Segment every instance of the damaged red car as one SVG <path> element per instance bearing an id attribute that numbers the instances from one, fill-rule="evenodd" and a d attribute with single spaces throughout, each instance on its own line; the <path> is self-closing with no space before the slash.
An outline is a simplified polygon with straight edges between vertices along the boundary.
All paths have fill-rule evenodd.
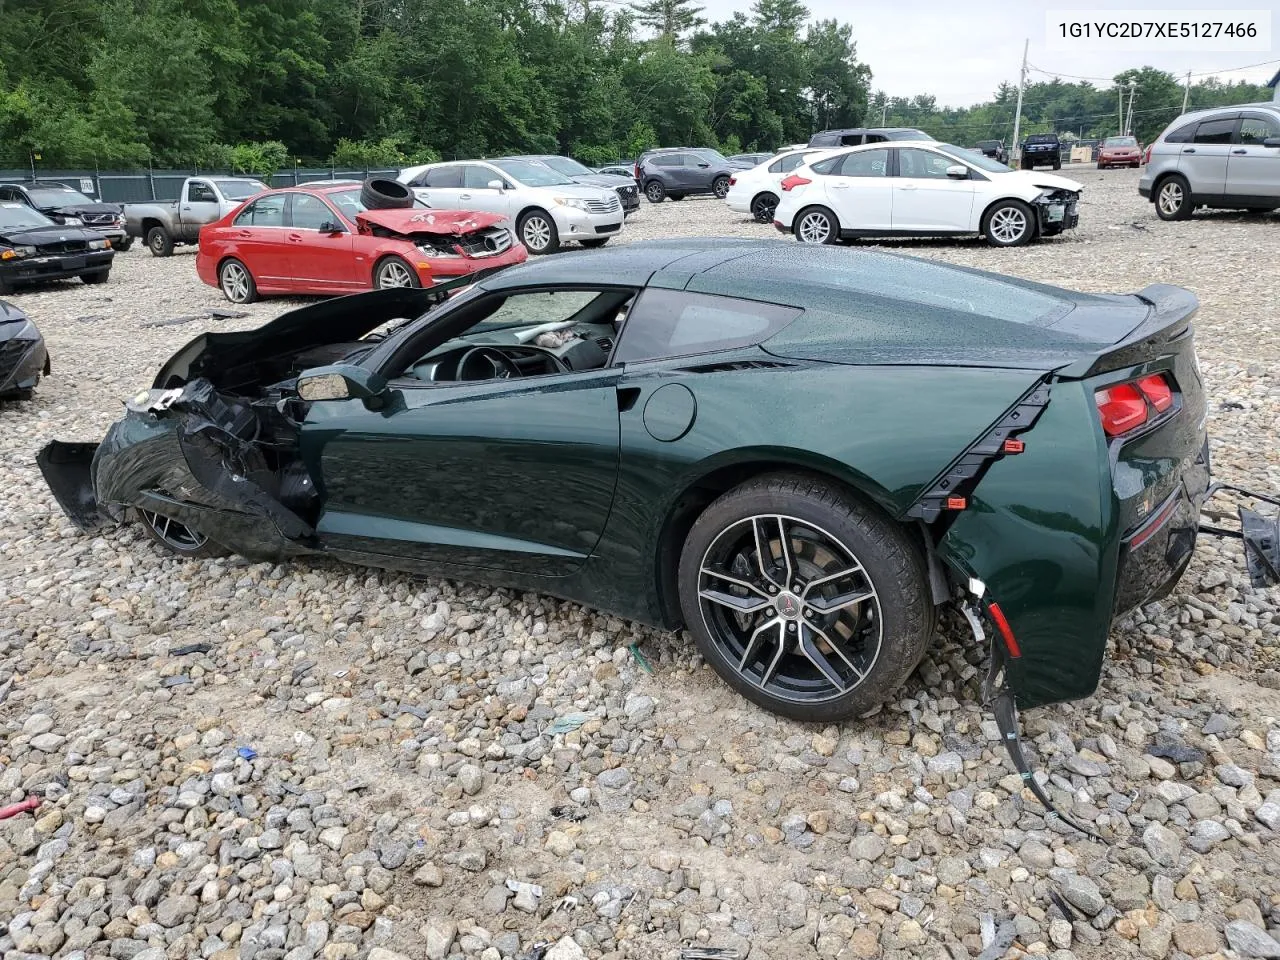
<path id="1" fill-rule="evenodd" d="M 401 198 L 386 195 L 373 184 L 328 182 L 263 192 L 200 231 L 197 270 L 202 281 L 219 288 L 231 303 L 248 303 L 265 294 L 308 294 L 331 295 L 394 287 L 429 287 L 443 280 L 525 261 L 528 255 L 505 218 L 496 214 L 458 210 L 434 210 L 409 194 Z"/>

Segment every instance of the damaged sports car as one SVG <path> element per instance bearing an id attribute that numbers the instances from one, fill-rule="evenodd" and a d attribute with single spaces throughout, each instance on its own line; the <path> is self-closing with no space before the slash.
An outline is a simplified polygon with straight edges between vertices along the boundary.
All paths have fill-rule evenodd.
<path id="1" fill-rule="evenodd" d="M 1171 591 L 1191 559 L 1209 479 L 1204 392 L 1193 346 L 1194 295 L 1163 284 L 1128 295 L 1090 295 L 887 253 L 717 238 L 638 243 L 614 250 L 566 255 L 428 288 L 378 291 L 303 307 L 250 332 L 202 334 L 177 353 L 99 443 L 50 443 L 38 456 L 45 478 L 67 513 L 85 529 L 132 516 L 164 547 L 191 558 L 229 550 L 260 561 L 319 554 L 373 566 L 538 590 L 666 629 L 688 628 L 711 667 L 751 701 L 790 718 L 826 721 L 853 716 L 879 705 L 918 665 L 943 606 L 958 605 L 992 654 L 991 695 L 1024 707 L 1089 696 L 1099 681 L 1109 626 L 1117 613 Z"/>

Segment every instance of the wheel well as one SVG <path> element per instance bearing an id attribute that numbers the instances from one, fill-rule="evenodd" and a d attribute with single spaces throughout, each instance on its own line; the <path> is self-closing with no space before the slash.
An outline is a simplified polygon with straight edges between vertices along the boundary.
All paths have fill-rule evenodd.
<path id="1" fill-rule="evenodd" d="M 764 189 L 760 191 L 752 197 L 750 205 L 754 205 L 756 201 L 763 197 L 768 196 L 773 197 L 776 201 L 781 199 L 771 190 Z"/>
<path id="2" fill-rule="evenodd" d="M 376 280 L 377 270 L 389 259 L 398 259 L 405 263 L 412 271 L 416 272 L 413 266 L 402 256 L 393 252 L 388 252 L 379 257 L 374 263 L 372 267 L 370 276 L 372 281 Z"/>
<path id="3" fill-rule="evenodd" d="M 554 219 L 546 209 L 536 205 L 529 205 L 520 211 L 513 220 L 518 227 L 520 220 L 527 215 L 533 212 L 538 212 L 542 213 L 551 219 L 554 227 Z"/>
<path id="4" fill-rule="evenodd" d="M 216 266 L 215 275 L 220 279 L 220 274 L 223 267 L 228 261 L 234 260 L 241 264 L 252 279 L 252 271 L 241 259 L 233 255 L 226 255 L 219 260 Z"/>
<path id="5" fill-rule="evenodd" d="M 759 460 L 734 464 L 717 469 L 700 478 L 684 489 L 671 508 L 663 524 L 655 553 L 660 610 L 666 622 L 675 625 L 682 624 L 677 577 L 681 550 L 691 528 L 703 511 L 722 494 L 756 477 L 776 473 L 806 476 L 832 483 L 869 508 L 879 512 L 892 522 L 897 523 L 874 498 L 865 491 L 830 472 L 784 461 Z M 932 542 L 918 524 L 900 524 L 924 557 L 932 575 L 937 561 Z"/>
<path id="6" fill-rule="evenodd" d="M 1150 202 L 1155 203 L 1157 199 L 1157 194 L 1161 187 L 1169 180 L 1175 178 L 1181 179 L 1184 183 L 1188 183 L 1187 178 L 1175 170 L 1171 170 L 1160 174 L 1152 183 L 1150 198 Z"/>
<path id="7" fill-rule="evenodd" d="M 156 218 L 147 218 L 142 221 L 142 233 L 144 238 L 154 228 L 159 227 L 168 232 L 168 228 L 164 226 L 163 222 Z"/>
<path id="8" fill-rule="evenodd" d="M 838 232 L 841 228 L 840 222 L 838 216 L 832 209 L 825 205 L 814 203 L 806 206 L 797 211 L 792 220 L 792 226 L 793 230 L 798 222 L 807 213 L 814 210 L 820 210 L 830 217 L 836 227 Z"/>
<path id="9" fill-rule="evenodd" d="M 1037 220 L 1031 207 L 1031 204 L 1016 197 L 1006 197 L 1008 196 L 995 199 L 984 208 L 979 220 L 979 229 L 984 231 L 987 218 L 994 207 L 1002 203 L 1013 201 L 1020 203 L 1032 214 L 1032 221 L 1033 229 L 1036 229 Z"/>

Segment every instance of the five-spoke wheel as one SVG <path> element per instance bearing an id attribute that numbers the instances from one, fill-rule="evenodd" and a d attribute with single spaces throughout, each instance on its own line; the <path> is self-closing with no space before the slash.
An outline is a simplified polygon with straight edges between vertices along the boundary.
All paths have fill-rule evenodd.
<path id="1" fill-rule="evenodd" d="M 138 514 L 144 530 L 148 537 L 167 550 L 184 557 L 194 559 L 221 556 L 226 555 L 227 551 L 203 534 L 179 521 L 154 512 L 139 510 Z"/>

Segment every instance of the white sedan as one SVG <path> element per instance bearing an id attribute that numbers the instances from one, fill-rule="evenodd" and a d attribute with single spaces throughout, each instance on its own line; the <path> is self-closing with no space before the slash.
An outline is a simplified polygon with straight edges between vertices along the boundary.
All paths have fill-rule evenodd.
<path id="1" fill-rule="evenodd" d="M 782 232 L 792 232 L 800 242 L 829 243 L 857 237 L 983 234 L 992 246 L 1021 246 L 1037 238 L 1053 236 L 1078 225 L 1077 205 L 1083 185 L 1065 177 L 1034 171 L 1016 171 L 976 153 L 941 142 L 900 142 L 865 145 L 845 150 L 802 164 L 780 182 L 781 198 L 774 214 L 774 225 Z"/>
<path id="2" fill-rule="evenodd" d="M 800 147 L 783 151 L 752 168 L 732 174 L 729 181 L 729 190 L 724 200 L 731 211 L 742 214 L 751 214 L 759 223 L 771 223 L 781 192 L 780 184 L 783 178 L 803 163 L 816 160 L 833 152 L 830 148 L 816 148 Z"/>

